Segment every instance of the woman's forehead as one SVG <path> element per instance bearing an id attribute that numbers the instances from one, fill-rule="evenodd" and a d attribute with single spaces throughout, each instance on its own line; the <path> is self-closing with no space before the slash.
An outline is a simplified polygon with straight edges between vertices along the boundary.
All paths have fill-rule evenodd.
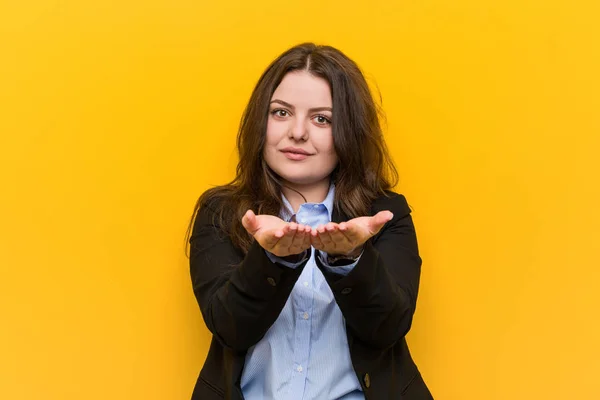
<path id="1" fill-rule="evenodd" d="M 331 107 L 332 102 L 330 85 L 325 79 L 315 76 L 305 71 L 297 71 L 289 73 L 284 77 L 279 85 L 274 92 L 271 101 L 277 99 L 289 103 L 296 107 L 308 108 L 317 107 Z"/>

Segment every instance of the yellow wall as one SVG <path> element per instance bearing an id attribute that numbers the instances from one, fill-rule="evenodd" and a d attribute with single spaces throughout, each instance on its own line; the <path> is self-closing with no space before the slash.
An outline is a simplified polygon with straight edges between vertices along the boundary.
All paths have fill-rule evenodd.
<path id="1" fill-rule="evenodd" d="M 388 115 L 388 140 L 402 177 L 398 190 L 406 194 L 413 207 L 424 263 L 418 312 L 409 340 L 413 354 L 437 400 L 600 399 L 600 260 L 599 251 L 600 49 L 599 6 L 597 1 L 469 0 L 318 2 L 150 0 L 106 1 L 3 0 L 0 9 L 0 399 L 121 400 L 187 399 L 206 353 L 209 338 L 192 294 L 181 240 L 194 202 L 203 189 L 230 179 L 235 165 L 234 138 L 239 118 L 254 83 L 269 61 L 289 46 L 307 40 L 335 45 L 355 58 L 381 90 Z"/>

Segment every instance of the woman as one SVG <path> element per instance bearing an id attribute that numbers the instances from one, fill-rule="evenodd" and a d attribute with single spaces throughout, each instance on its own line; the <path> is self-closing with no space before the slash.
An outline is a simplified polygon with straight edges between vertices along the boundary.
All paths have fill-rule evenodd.
<path id="1" fill-rule="evenodd" d="M 421 264 L 410 210 L 404 197 L 391 191 L 398 176 L 384 144 L 377 109 L 363 75 L 355 63 L 335 48 L 307 43 L 293 47 L 274 60 L 258 81 L 242 118 L 237 141 L 239 160 L 235 179 L 227 185 L 210 189 L 199 198 L 190 227 L 190 263 L 193 288 L 206 324 L 213 335 L 210 349 L 194 390 L 192 399 L 345 399 L 432 399 L 431 395 L 411 357 L 404 337 L 410 328 L 416 304 Z"/>

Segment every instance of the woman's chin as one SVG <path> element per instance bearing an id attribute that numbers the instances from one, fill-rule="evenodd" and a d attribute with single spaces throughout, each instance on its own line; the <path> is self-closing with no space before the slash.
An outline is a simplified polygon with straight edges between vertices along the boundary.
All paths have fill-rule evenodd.
<path id="1" fill-rule="evenodd" d="M 324 181 L 328 177 L 320 177 L 301 175 L 288 174 L 279 176 L 286 182 L 292 185 L 301 186 L 308 186 L 320 183 Z"/>

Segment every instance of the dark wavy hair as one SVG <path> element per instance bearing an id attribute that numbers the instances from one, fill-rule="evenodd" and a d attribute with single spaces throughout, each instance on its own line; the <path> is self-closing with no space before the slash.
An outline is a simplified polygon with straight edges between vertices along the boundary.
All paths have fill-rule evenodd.
<path id="1" fill-rule="evenodd" d="M 330 178 L 335 185 L 334 207 L 350 218 L 368 215 L 372 201 L 394 187 L 398 181 L 398 174 L 385 144 L 380 123 L 383 113 L 373 99 L 366 80 L 357 64 L 336 48 L 312 43 L 303 43 L 290 48 L 274 60 L 263 73 L 255 87 L 241 119 L 237 139 L 237 147 L 239 155 L 235 178 L 228 184 L 212 188 L 203 193 L 197 201 L 186 235 L 186 246 L 189 241 L 197 214 L 202 207 L 208 207 L 215 213 L 213 222 L 244 254 L 248 251 L 253 239 L 242 226 L 241 219 L 247 210 L 251 209 L 257 214 L 279 215 L 283 203 L 281 197 L 281 180 L 267 164 L 263 156 L 269 107 L 272 95 L 286 74 L 293 71 L 304 70 L 317 77 L 323 78 L 329 83 L 332 96 L 332 130 L 334 145 L 339 161 Z"/>

